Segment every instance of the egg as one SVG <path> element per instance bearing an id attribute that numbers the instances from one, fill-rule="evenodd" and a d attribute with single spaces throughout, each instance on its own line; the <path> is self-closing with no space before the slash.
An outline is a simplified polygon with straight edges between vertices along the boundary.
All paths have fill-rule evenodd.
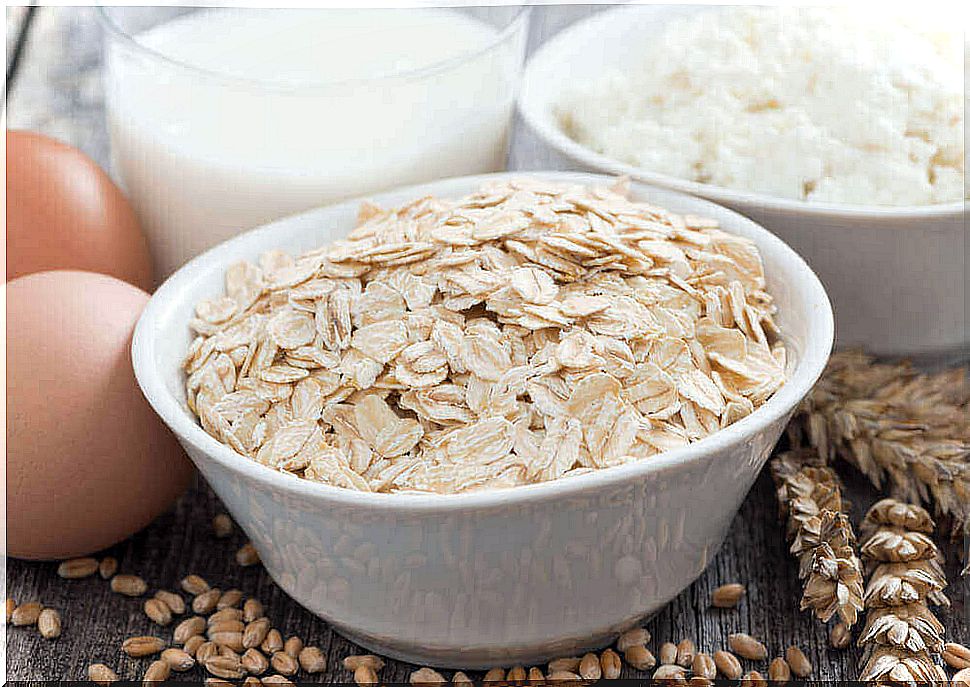
<path id="1" fill-rule="evenodd" d="M 77 149 L 45 136 L 25 131 L 8 131 L 6 135 L 7 253 L 7 280 L 44 270 L 75 269 L 108 274 L 146 290 L 153 289 L 152 265 L 147 242 L 131 206 L 122 192 L 96 163 Z"/>
<path id="2" fill-rule="evenodd" d="M 144 291 L 110 276 L 78 271 L 47 271 L 22 277 L 6 283 L 7 321 L 7 549 L 10 556 L 33 559 L 58 559 L 92 553 L 130 536 L 158 516 L 184 491 L 194 471 L 172 434 L 156 416 L 138 388 L 130 361 L 130 345 L 134 326 L 149 297 Z"/>

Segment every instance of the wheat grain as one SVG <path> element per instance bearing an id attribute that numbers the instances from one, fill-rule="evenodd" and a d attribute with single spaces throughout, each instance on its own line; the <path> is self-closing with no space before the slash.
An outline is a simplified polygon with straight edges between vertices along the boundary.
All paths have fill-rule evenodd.
<path id="1" fill-rule="evenodd" d="M 248 674 L 255 675 L 260 675 L 266 671 L 270 665 L 269 661 L 257 648 L 248 648 L 243 654 L 241 658 L 241 664 Z"/>
<path id="2" fill-rule="evenodd" d="M 620 656 L 613 650 L 608 648 L 601 653 L 600 658 L 600 664 L 602 677 L 608 680 L 618 679 L 621 673 L 622 667 Z M 530 674 L 530 680 L 534 678 Z"/>
<path id="3" fill-rule="evenodd" d="M 182 579 L 180 584 L 183 591 L 193 596 L 197 596 L 209 590 L 210 588 L 208 582 L 199 576 L 194 574 L 191 574 Z"/>
<path id="4" fill-rule="evenodd" d="M 943 660 L 953 669 L 960 670 L 970 668 L 970 648 L 954 642 L 949 642 L 944 645 L 942 655 Z"/>
<path id="5" fill-rule="evenodd" d="M 312 674 L 323 672 L 326 668 L 327 660 L 326 656 L 319 647 L 313 646 L 306 646 L 299 653 L 298 659 L 300 665 L 305 672 Z"/>
<path id="6" fill-rule="evenodd" d="M 180 672 L 184 672 L 193 668 L 196 662 L 192 655 L 182 649 L 174 648 L 166 648 L 161 653 L 161 660 L 165 661 L 173 671 Z"/>
<path id="7" fill-rule="evenodd" d="M 213 533 L 215 537 L 220 539 L 228 537 L 232 534 L 233 526 L 231 518 L 226 513 L 220 513 L 213 517 L 212 524 Z"/>
<path id="8" fill-rule="evenodd" d="M 145 601 L 143 605 L 144 612 L 149 619 L 156 624 L 162 626 L 166 626 L 172 622 L 172 615 L 171 610 L 167 604 L 158 598 L 152 598 Z"/>
<path id="9" fill-rule="evenodd" d="M 109 580 L 115 575 L 118 569 L 118 561 L 114 557 L 108 556 L 101 560 L 98 566 L 98 573 L 103 580 Z"/>
<path id="10" fill-rule="evenodd" d="M 37 621 L 38 630 L 42 637 L 49 639 L 57 638 L 61 635 L 62 627 L 61 617 L 57 610 L 49 608 L 44 608 L 38 616 Z"/>
<path id="11" fill-rule="evenodd" d="M 121 679 L 116 672 L 104 664 L 100 663 L 97 663 L 88 665 L 87 672 L 88 678 L 93 682 L 103 687 L 119 681 Z"/>
<path id="12" fill-rule="evenodd" d="M 128 574 L 117 574 L 111 578 L 110 587 L 113 592 L 127 596 L 136 597 L 147 593 L 148 585 L 140 576 Z"/>
<path id="13" fill-rule="evenodd" d="M 719 650 L 714 652 L 713 657 L 717 670 L 720 673 L 726 678 L 731 680 L 735 680 L 740 678 L 743 672 L 739 660 L 731 653 L 724 650 Z"/>
<path id="14" fill-rule="evenodd" d="M 730 583 L 717 587 L 712 594 L 712 606 L 725 609 L 730 608 L 735 608 L 746 591 L 744 585 L 737 583 Z"/>
<path id="15" fill-rule="evenodd" d="M 94 575 L 98 570 L 98 562 L 95 558 L 86 557 L 84 558 L 78 558 L 62 561 L 57 568 L 57 574 L 64 579 L 79 579 L 88 577 Z"/>
<path id="16" fill-rule="evenodd" d="M 623 654 L 625 661 L 637 670 L 644 671 L 653 668 L 657 662 L 654 656 L 643 644 L 632 646 L 625 650 Z"/>
<path id="17" fill-rule="evenodd" d="M 734 633 L 729 636 L 729 646 L 734 653 L 746 659 L 759 661 L 764 660 L 767 656 L 767 649 L 765 645 L 750 635 L 745 633 Z"/>
<path id="18" fill-rule="evenodd" d="M 251 542 L 247 542 L 236 552 L 235 557 L 236 561 L 240 566 L 247 567 L 254 565 L 260 562 L 260 558 L 258 552 L 255 547 Z"/>
<path id="19" fill-rule="evenodd" d="M 171 673 L 171 669 L 168 663 L 162 660 L 154 660 L 149 666 L 144 675 L 143 684 L 149 687 L 154 683 L 162 682 L 168 679 Z"/>
<path id="20" fill-rule="evenodd" d="M 29 602 L 17 606 L 13 611 L 11 615 L 11 623 L 15 626 L 28 626 L 36 624 L 43 608 L 42 604 L 38 602 Z"/>
<path id="21" fill-rule="evenodd" d="M 171 614 L 177 615 L 181 615 L 185 613 L 186 609 L 185 601 L 179 594 L 165 590 L 159 590 L 154 593 L 154 598 L 164 603 L 168 608 Z"/>
<path id="22" fill-rule="evenodd" d="M 160 638 L 152 636 L 134 636 L 123 641 L 121 648 L 128 655 L 135 658 L 144 657 L 159 653 L 166 647 L 165 641 Z"/>

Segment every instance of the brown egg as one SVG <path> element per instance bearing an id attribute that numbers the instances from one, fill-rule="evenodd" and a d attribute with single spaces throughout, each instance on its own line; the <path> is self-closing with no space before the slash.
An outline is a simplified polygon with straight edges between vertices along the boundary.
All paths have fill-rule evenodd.
<path id="1" fill-rule="evenodd" d="M 132 209 L 124 195 L 101 168 L 77 149 L 42 135 L 24 131 L 8 131 L 6 136 L 7 186 L 7 280 L 44 270 L 73 269 L 109 274 L 146 290 L 153 289 L 153 274 L 147 243 Z"/>
<path id="2" fill-rule="evenodd" d="M 136 385 L 130 358 L 130 344 L 134 326 L 149 297 L 145 292 L 112 277 L 86 272 L 56 271 L 32 274 L 6 283 L 7 321 L 7 549 L 10 556 L 34 559 L 58 559 L 86 554 L 111 545 L 138 531 L 166 509 L 187 486 L 193 469 L 174 437 L 156 416 Z"/>

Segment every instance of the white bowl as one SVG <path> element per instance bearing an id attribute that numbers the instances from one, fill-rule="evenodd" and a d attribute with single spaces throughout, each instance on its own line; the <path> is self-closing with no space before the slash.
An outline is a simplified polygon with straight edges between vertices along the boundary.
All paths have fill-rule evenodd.
<path id="1" fill-rule="evenodd" d="M 232 263 L 277 248 L 299 253 L 345 235 L 353 227 L 359 201 L 351 201 L 293 216 L 245 233 L 197 257 L 174 274 L 156 291 L 136 327 L 132 353 L 136 376 L 145 395 L 256 546 L 269 573 L 289 595 L 355 641 L 382 654 L 425 664 L 470 668 L 538 662 L 600 646 L 639 619 L 658 610 L 695 579 L 718 551 L 731 521 L 798 402 L 806 395 L 825 365 L 833 339 L 832 314 L 823 287 L 805 263 L 781 241 L 751 221 L 709 202 L 633 183 L 633 196 L 680 212 L 717 217 L 725 229 L 753 239 L 761 252 L 791 359 L 790 378 L 770 400 L 746 418 L 690 446 L 639 462 L 562 480 L 504 490 L 454 495 L 364 494 L 307 481 L 269 469 L 243 457 L 204 432 L 186 406 L 180 362 L 191 339 L 187 324 L 197 301 L 223 293 L 223 274 Z M 458 198 L 502 174 L 451 179 L 373 196 L 380 205 L 393 206 L 427 194 Z M 536 173 L 532 176 L 589 184 L 609 184 L 610 178 L 589 174 Z"/>
<path id="2" fill-rule="evenodd" d="M 671 19 L 702 11 L 717 11 L 699 6 L 638 5 L 607 10 L 575 23 L 548 41 L 533 55 L 526 67 L 518 103 L 523 120 L 557 153 L 564 168 L 587 169 L 626 175 L 643 182 L 707 198 L 742 213 L 777 234 L 804 257 L 826 286 L 835 310 L 837 343 L 841 347 L 860 345 L 876 354 L 932 356 L 967 350 L 970 343 L 970 295 L 967 288 L 970 245 L 963 202 L 929 206 L 854 206 L 790 200 L 689 181 L 631 166 L 595 152 L 571 139 L 562 129 L 553 110 L 568 89 L 598 80 L 606 70 L 636 64 L 643 45 Z"/>

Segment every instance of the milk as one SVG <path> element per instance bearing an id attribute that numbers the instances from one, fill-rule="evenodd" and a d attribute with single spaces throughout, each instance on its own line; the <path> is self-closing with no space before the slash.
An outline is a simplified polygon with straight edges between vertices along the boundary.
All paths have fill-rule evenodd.
<path id="1" fill-rule="evenodd" d="M 500 170 L 504 167 L 515 83 L 521 63 L 525 29 L 495 44 L 499 29 L 454 9 L 362 10 L 266 10 L 210 9 L 190 13 L 134 36 L 143 49 L 119 39 L 109 40 L 107 52 L 107 106 L 114 169 L 129 194 L 148 236 L 158 279 L 164 278 L 191 257 L 238 232 L 285 215 L 347 197 L 441 177 Z"/>

